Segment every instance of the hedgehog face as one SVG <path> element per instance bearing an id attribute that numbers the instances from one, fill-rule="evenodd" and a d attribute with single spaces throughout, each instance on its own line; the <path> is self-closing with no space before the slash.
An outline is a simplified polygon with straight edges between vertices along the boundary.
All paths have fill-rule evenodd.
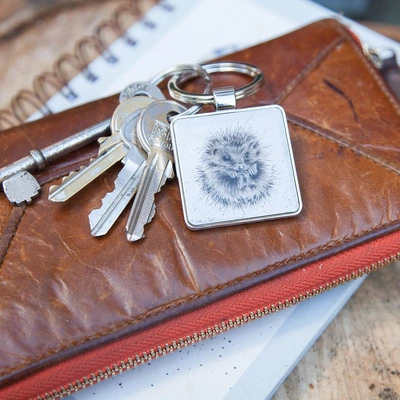
<path id="1" fill-rule="evenodd" d="M 198 182 L 200 182 L 202 192 L 208 196 L 213 203 L 226 206 L 239 207 L 256 203 L 260 200 L 268 197 L 273 186 L 274 169 L 268 163 L 266 151 L 261 147 L 259 142 L 253 134 L 246 132 L 241 128 L 236 128 L 217 133 L 208 139 L 201 158 L 201 165 L 198 171 Z"/>
<path id="2" fill-rule="evenodd" d="M 255 180 L 257 180 L 262 172 L 263 165 L 259 158 L 260 151 L 256 142 L 251 142 L 249 143 L 240 143 L 232 147 L 222 146 L 215 143 L 212 152 L 210 152 L 209 157 L 210 164 L 213 165 L 215 177 L 220 183 L 228 188 L 246 190 L 247 187 L 253 185 Z"/>

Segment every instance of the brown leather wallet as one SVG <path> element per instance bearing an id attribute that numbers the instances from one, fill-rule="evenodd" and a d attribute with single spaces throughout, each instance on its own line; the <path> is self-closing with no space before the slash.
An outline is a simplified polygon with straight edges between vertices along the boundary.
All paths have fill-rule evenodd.
<path id="1" fill-rule="evenodd" d="M 106 237 L 91 238 L 87 216 L 92 209 L 98 208 L 105 193 L 112 188 L 118 165 L 64 204 L 47 201 L 48 187 L 68 172 L 77 168 L 96 154 L 96 145 L 90 145 L 55 163 L 38 176 L 44 186 L 42 195 L 29 206 L 13 208 L 2 195 L 0 199 L 0 253 L 1 267 L 0 318 L 0 395 L 4 398 L 49 397 L 68 393 L 178 347 L 292 304 L 400 258 L 400 136 L 400 105 L 345 27 L 334 20 L 324 20 L 279 38 L 233 54 L 224 59 L 249 62 L 258 66 L 265 72 L 265 82 L 257 94 L 240 102 L 239 107 L 279 104 L 286 110 L 304 208 L 298 217 L 194 232 L 185 227 L 177 182 L 169 182 L 156 197 L 157 215 L 147 227 L 145 239 L 135 243 L 127 242 L 124 232 L 126 212 Z M 110 116 L 117 103 L 117 97 L 113 96 L 50 117 L 1 132 L 1 167 L 25 155 L 33 148 L 40 148 Z M 240 77 L 232 75 L 216 79 L 215 86 L 242 85 Z"/>

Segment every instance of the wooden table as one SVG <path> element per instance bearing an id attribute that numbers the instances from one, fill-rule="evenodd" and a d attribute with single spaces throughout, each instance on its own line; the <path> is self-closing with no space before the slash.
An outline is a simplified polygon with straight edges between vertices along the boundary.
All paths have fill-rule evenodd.
<path id="1" fill-rule="evenodd" d="M 396 263 L 372 274 L 366 281 L 286 380 L 274 397 L 275 400 L 300 399 L 400 399 L 400 263 Z M 2 69 L 0 99 L 0 109 L 10 108 L 10 100 L 18 90 L 32 87 L 33 78 L 44 71 L 52 71 L 55 60 L 63 53 L 75 51 L 74 46 L 78 39 L 91 34 L 100 21 L 110 16 L 120 6 L 126 2 L 119 0 L 84 1 L 80 0 L 58 0 L 51 3 L 17 0 L 3 3 L 0 9 L 0 58 Z M 400 36 L 400 28 L 383 26 L 385 34 L 390 34 L 395 38 Z M 60 27 L 73 25 L 74 29 L 68 29 L 68 36 Z M 146 10 L 149 6 L 148 2 L 142 2 L 141 7 Z M 125 22 L 127 26 L 133 22 L 128 15 Z M 376 25 L 371 25 L 375 28 L 383 28 Z"/>

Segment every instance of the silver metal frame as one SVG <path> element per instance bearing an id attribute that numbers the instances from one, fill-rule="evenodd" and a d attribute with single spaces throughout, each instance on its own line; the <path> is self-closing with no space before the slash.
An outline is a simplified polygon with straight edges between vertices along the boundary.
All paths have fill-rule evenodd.
<path id="1" fill-rule="evenodd" d="M 171 134 L 175 155 L 175 163 L 177 176 L 179 181 L 181 198 L 182 202 L 184 218 L 186 225 L 193 230 L 197 230 L 221 227 L 274 219 L 278 219 L 296 216 L 302 211 L 302 202 L 298 179 L 295 164 L 285 112 L 279 105 L 271 105 L 269 106 L 262 106 L 243 109 L 230 109 L 217 112 L 200 114 L 193 116 L 178 117 L 171 122 Z M 291 167 L 292 173 L 292 180 L 298 206 L 294 211 L 283 211 L 275 214 L 247 217 L 243 217 L 224 221 L 218 220 L 206 222 L 205 221 L 195 223 L 189 218 L 188 203 L 185 195 L 186 187 L 186 183 L 183 176 L 182 165 L 177 149 L 179 149 L 178 140 L 176 136 L 176 131 L 175 127 L 180 121 L 188 119 L 195 119 L 199 127 L 204 119 L 208 119 L 216 114 L 221 115 L 235 114 L 240 116 L 250 112 L 261 110 L 274 109 L 278 109 L 282 115 L 282 121 L 284 125 L 284 132 L 289 156 L 288 161 Z"/>

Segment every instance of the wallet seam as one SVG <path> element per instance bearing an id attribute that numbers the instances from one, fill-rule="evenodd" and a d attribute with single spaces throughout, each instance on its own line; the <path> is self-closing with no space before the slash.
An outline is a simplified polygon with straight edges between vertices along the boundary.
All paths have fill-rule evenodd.
<path id="1" fill-rule="evenodd" d="M 308 75 L 314 71 L 337 47 L 346 41 L 346 37 L 340 36 L 335 39 L 320 52 L 316 55 L 314 59 L 302 70 L 292 80 L 285 88 L 272 102 L 276 104 L 281 104 L 284 99 L 288 97 L 299 84 L 306 79 Z"/>
<path id="2" fill-rule="evenodd" d="M 302 128 L 307 130 L 311 133 L 316 135 L 322 138 L 330 141 L 336 145 L 343 147 L 353 152 L 357 157 L 362 158 L 374 163 L 388 171 L 396 175 L 400 175 L 400 171 L 394 167 L 389 164 L 387 164 L 371 155 L 367 153 L 365 153 L 359 148 L 355 147 L 348 143 L 324 133 L 323 132 L 325 131 L 334 133 L 328 129 L 325 129 L 317 125 L 312 126 L 308 121 L 304 121 L 302 118 L 288 112 L 286 114 L 289 122 Z"/>
<path id="3" fill-rule="evenodd" d="M 300 255 L 289 257 L 267 267 L 219 286 L 211 288 L 199 294 L 195 294 L 181 299 L 176 300 L 162 307 L 156 307 L 128 321 L 125 321 L 103 331 L 72 342 L 65 346 L 62 346 L 47 353 L 38 358 L 31 358 L 30 361 L 8 369 L 1 371 L 1 375 L 6 375 L 32 364 L 32 362 L 39 362 L 58 353 L 76 346 L 84 344 L 89 341 L 100 338 L 104 338 L 108 335 L 139 322 L 148 317 L 153 316 L 180 305 L 191 302 L 219 291 L 252 278 L 256 277 L 281 266 L 294 261 L 299 261 L 309 256 L 313 256 L 322 250 L 325 250 L 344 243 L 350 239 L 353 239 L 391 225 L 396 221 L 391 221 L 363 231 L 356 235 L 344 238 L 340 240 L 336 240 L 313 249 Z"/>
<path id="4" fill-rule="evenodd" d="M 0 272 L 2 269 L 2 267 L 17 231 L 20 224 L 26 211 L 26 206 L 15 207 L 13 205 L 7 218 L 7 221 L 4 228 L 1 236 L 0 245 L 2 241 L 8 242 L 4 249 L 0 246 Z M 9 226 L 14 223 L 14 219 L 15 217 L 15 223 L 13 227 Z M 18 212 L 21 211 L 19 215 L 14 216 L 14 214 L 18 214 Z"/>

